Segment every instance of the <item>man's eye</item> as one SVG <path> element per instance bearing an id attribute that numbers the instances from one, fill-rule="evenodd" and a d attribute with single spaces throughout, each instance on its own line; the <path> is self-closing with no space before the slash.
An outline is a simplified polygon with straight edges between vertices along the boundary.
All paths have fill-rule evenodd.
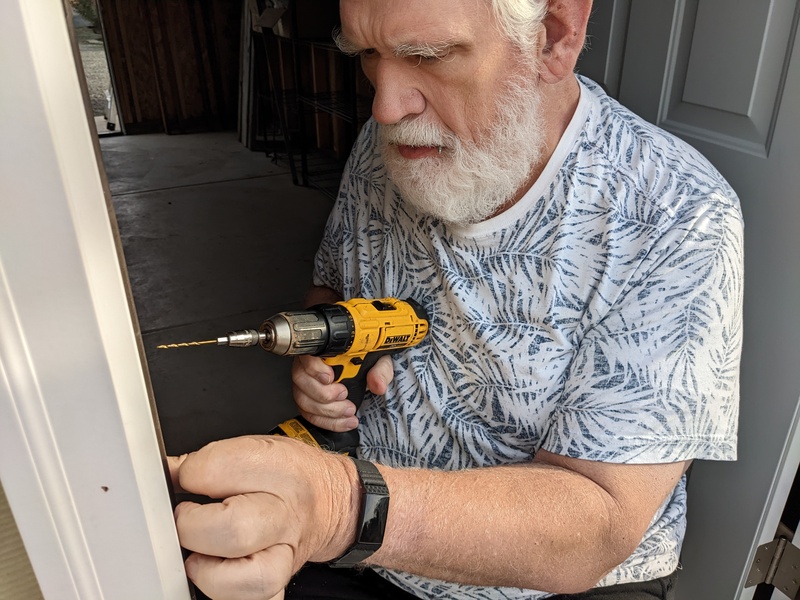
<path id="1" fill-rule="evenodd" d="M 374 48 L 367 48 L 369 49 L 362 50 L 360 53 L 363 58 L 369 58 L 374 56 L 378 53 L 377 52 Z"/>
<path id="2" fill-rule="evenodd" d="M 420 54 L 416 55 L 413 57 L 417 64 L 435 64 L 450 61 L 453 57 L 449 49 L 441 52 Z"/>

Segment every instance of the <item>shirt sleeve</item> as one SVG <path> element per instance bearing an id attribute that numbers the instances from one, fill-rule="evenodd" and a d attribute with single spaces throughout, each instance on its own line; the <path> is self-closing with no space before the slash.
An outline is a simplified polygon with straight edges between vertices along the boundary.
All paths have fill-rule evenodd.
<path id="1" fill-rule="evenodd" d="M 738 384 L 742 334 L 742 245 L 743 225 L 737 203 L 717 194 L 676 217 L 670 229 L 657 240 L 640 269 L 608 312 L 585 333 L 567 376 L 562 401 L 554 415 L 542 447 L 550 452 L 590 460 L 621 463 L 664 463 L 690 459 L 735 460 L 736 450 L 739 388 Z"/>
<path id="2" fill-rule="evenodd" d="M 329 287 L 345 297 L 344 266 L 346 244 L 353 243 L 353 215 L 354 205 L 358 198 L 358 188 L 354 165 L 360 164 L 360 157 L 366 153 L 369 145 L 368 141 L 371 137 L 372 125 L 371 121 L 365 125 L 356 141 L 345 165 L 336 201 L 329 215 L 320 245 L 315 256 L 312 279 L 313 285 Z"/>
<path id="3" fill-rule="evenodd" d="M 335 290 L 344 298 L 350 298 L 361 293 L 360 275 L 371 267 L 369 257 L 359 257 L 359 244 L 365 233 L 364 219 L 370 210 L 369 205 L 375 192 L 375 182 L 381 171 L 377 148 L 377 125 L 371 118 L 362 128 L 345 166 L 337 198 L 326 225 L 321 243 L 315 257 L 312 282 L 318 286 L 325 286 Z"/>
<path id="4" fill-rule="evenodd" d="M 329 216 L 320 245 L 315 256 L 312 280 L 313 285 L 327 287 L 333 289 L 343 296 L 342 254 L 341 256 L 342 243 L 343 221 L 345 217 L 343 213 L 342 203 L 340 194 Z"/>

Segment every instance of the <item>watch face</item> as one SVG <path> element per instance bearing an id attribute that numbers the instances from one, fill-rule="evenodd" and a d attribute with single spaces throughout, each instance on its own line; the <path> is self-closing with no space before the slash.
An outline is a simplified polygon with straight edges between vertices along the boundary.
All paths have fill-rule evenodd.
<path id="1" fill-rule="evenodd" d="M 389 499 L 388 491 L 384 485 L 383 490 L 377 493 L 365 492 L 365 501 L 360 534 L 357 540 L 356 544 L 377 544 L 373 551 L 377 550 L 380 546 L 383 540 L 388 515 Z"/>

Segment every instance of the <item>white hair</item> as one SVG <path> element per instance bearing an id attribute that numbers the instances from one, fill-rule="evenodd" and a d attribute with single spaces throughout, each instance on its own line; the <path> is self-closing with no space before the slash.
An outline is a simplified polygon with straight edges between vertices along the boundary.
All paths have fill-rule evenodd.
<path id="1" fill-rule="evenodd" d="M 548 11 L 548 0 L 490 0 L 491 7 L 502 30 L 509 39 L 524 51 L 530 51 L 543 25 L 543 21 Z"/>

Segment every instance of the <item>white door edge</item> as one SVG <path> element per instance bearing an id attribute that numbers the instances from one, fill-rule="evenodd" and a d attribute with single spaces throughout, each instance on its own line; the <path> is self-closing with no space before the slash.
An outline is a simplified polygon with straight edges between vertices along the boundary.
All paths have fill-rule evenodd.
<path id="1" fill-rule="evenodd" d="M 189 591 L 173 521 L 170 497 L 121 263 L 84 100 L 79 86 L 62 0 L 11 0 L 0 4 L 0 137 L 0 454 L 0 479 L 45 599 L 189 599 Z"/>

